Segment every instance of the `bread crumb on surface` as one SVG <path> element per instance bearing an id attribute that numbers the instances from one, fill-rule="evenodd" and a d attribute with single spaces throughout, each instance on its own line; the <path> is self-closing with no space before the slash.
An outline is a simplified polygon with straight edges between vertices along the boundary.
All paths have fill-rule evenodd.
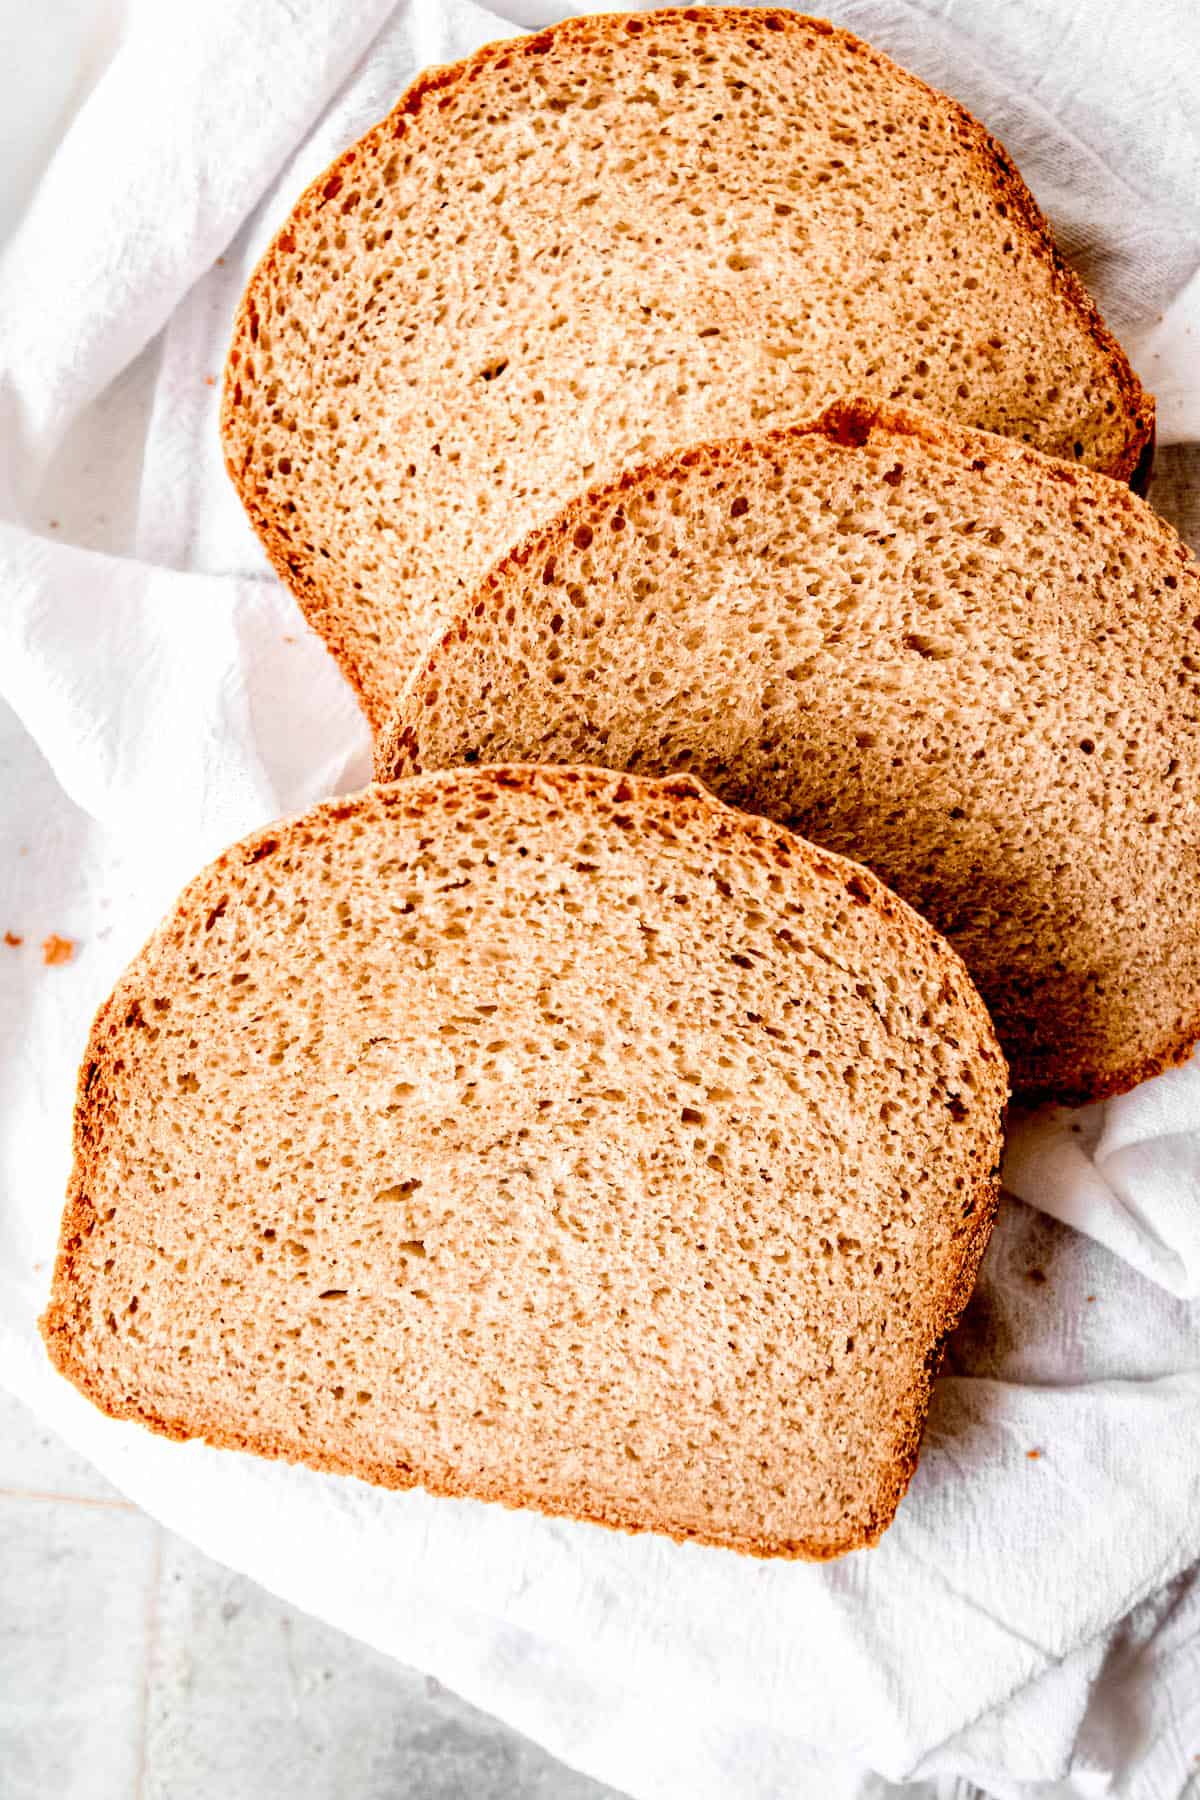
<path id="1" fill-rule="evenodd" d="M 71 961 L 75 950 L 75 942 L 52 932 L 42 943 L 43 959 L 46 966 L 57 966 Z"/>

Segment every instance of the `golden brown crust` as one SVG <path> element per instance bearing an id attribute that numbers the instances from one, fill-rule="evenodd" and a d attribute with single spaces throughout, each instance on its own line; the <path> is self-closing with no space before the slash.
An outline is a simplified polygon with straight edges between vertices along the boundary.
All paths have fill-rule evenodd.
<path id="1" fill-rule="evenodd" d="M 1147 498 L 1153 476 L 1157 441 L 1156 432 L 1156 421 L 1152 412 L 1149 431 L 1138 461 L 1129 479 L 1129 485 L 1132 491 L 1141 498 Z"/>
<path id="2" fill-rule="evenodd" d="M 242 870 L 289 846 L 294 827 L 338 822 L 372 806 L 421 811 L 440 787 L 460 781 L 461 771 L 451 771 L 325 803 L 306 814 L 260 829 L 226 851 L 187 887 L 96 1014 L 77 1084 L 73 1161 L 50 1296 L 38 1326 L 52 1364 L 109 1417 L 137 1422 L 176 1442 L 199 1438 L 216 1446 L 359 1478 L 390 1489 L 422 1488 L 434 1495 L 496 1502 L 627 1531 L 651 1529 L 672 1537 L 756 1556 L 827 1560 L 875 1543 L 890 1523 L 916 1467 L 929 1396 L 943 1343 L 968 1301 L 998 1206 L 1002 1117 L 995 1132 L 995 1163 L 979 1183 L 951 1285 L 929 1317 L 929 1343 L 920 1377 L 907 1396 L 907 1426 L 896 1454 L 894 1478 L 863 1529 L 838 1542 L 707 1536 L 702 1530 L 679 1532 L 651 1519 L 615 1516 L 599 1505 L 559 1502 L 520 1487 L 446 1481 L 433 1471 L 326 1454 L 300 1441 L 231 1429 L 219 1417 L 169 1419 L 136 1396 L 106 1388 L 103 1370 L 90 1355 L 81 1306 L 85 1276 L 79 1265 L 80 1249 L 97 1222 L 91 1194 L 103 1130 L 108 1068 L 120 1055 L 122 1031 L 138 1025 L 138 969 L 155 944 L 179 935 L 179 921 L 210 907 Z M 499 786 L 556 788 L 567 800 L 580 789 L 610 793 L 618 801 L 635 791 L 661 802 L 659 816 L 673 824 L 681 807 L 699 806 L 711 813 L 713 838 L 737 834 L 754 860 L 773 868 L 797 861 L 814 872 L 852 885 L 855 896 L 907 937 L 921 956 L 937 960 L 958 1006 L 991 1046 L 1002 1091 L 1006 1086 L 1006 1067 L 985 1009 L 956 951 L 869 871 L 839 855 L 814 847 L 772 821 L 728 808 L 691 775 L 625 777 L 610 770 L 536 765 L 492 765 L 485 772 Z"/>
<path id="3" fill-rule="evenodd" d="M 1060 1083 L 1022 1087 L 1018 1097 L 1023 1106 L 1030 1107 L 1051 1102 L 1069 1109 L 1119 1097 L 1146 1082 L 1189 1061 L 1200 1040 L 1200 1015 L 1186 1033 L 1154 1051 L 1145 1053 L 1117 1070 L 1096 1073 L 1086 1081 L 1072 1085 Z"/>
<path id="4" fill-rule="evenodd" d="M 547 555 L 574 524 L 586 522 L 593 511 L 645 487 L 665 482 L 695 469 L 735 468 L 745 454 L 811 436 L 825 436 L 831 443 L 853 448 L 866 443 L 874 430 L 905 436 L 956 452 L 969 464 L 981 454 L 1024 466 L 1065 484 L 1076 486 L 1079 478 L 1072 466 L 1014 440 L 963 426 L 917 408 L 856 395 L 833 403 L 813 419 L 775 428 L 755 438 L 741 437 L 696 444 L 632 466 L 613 479 L 574 495 L 553 518 L 534 528 L 495 563 L 474 592 L 461 605 L 415 668 L 391 715 L 377 731 L 374 754 L 375 780 L 387 783 L 421 772 L 417 726 L 421 711 L 414 698 L 425 676 L 435 674 L 441 653 L 456 639 L 462 641 L 506 604 L 510 575 Z M 1109 476 L 1116 484 L 1115 501 L 1129 485 Z M 1086 481 L 1101 472 L 1080 471 Z"/>
<path id="5" fill-rule="evenodd" d="M 1041 260 L 1051 269 L 1056 291 L 1078 318 L 1098 350 L 1102 362 L 1117 383 L 1128 425 L 1126 441 L 1116 459 L 1096 471 L 1129 484 L 1141 481 L 1140 493 L 1148 486 L 1155 434 L 1155 400 L 1142 386 L 1125 353 L 1105 323 L 1084 284 L 1059 251 L 1044 215 L 1004 147 L 957 102 L 945 96 L 945 104 L 956 114 L 982 158 L 985 169 L 1000 197 L 999 206 L 1011 208 L 1028 234 Z M 1082 461 L 1082 446 L 1077 446 L 1077 459 Z"/>
<path id="6" fill-rule="evenodd" d="M 253 377 L 253 349 L 257 336 L 260 298 L 276 285 L 287 257 L 294 252 L 296 224 L 335 204 L 350 170 L 402 136 L 419 113 L 447 89 L 470 86 L 500 62 L 541 56 L 551 47 L 573 42 L 582 50 L 603 45 L 672 16 L 703 23 L 704 29 L 738 31 L 747 27 L 827 36 L 952 117 L 960 142 L 978 158 L 986 185 L 993 187 L 1002 208 L 1011 208 L 1037 258 L 1050 270 L 1055 290 L 1095 345 L 1100 361 L 1117 385 L 1127 420 L 1126 443 L 1104 472 L 1121 481 L 1148 481 L 1154 438 L 1154 406 L 1075 271 L 1062 259 L 1043 214 L 1006 151 L 964 107 L 926 84 L 862 40 L 824 20 L 781 9 L 718 7 L 573 17 L 528 37 L 488 44 L 458 63 L 425 70 L 401 96 L 390 113 L 311 182 L 256 266 L 237 312 L 223 381 L 220 421 L 227 470 L 272 566 L 294 594 L 306 618 L 320 634 L 354 688 L 373 731 L 386 725 L 388 709 L 365 677 L 307 558 L 298 554 L 249 476 L 252 446 L 240 427 L 241 380 Z"/>
<path id="7" fill-rule="evenodd" d="M 975 1226 L 965 1248 L 957 1280 L 948 1296 L 919 1380 L 908 1396 L 908 1428 L 897 1451 L 894 1478 L 866 1527 L 834 1544 L 824 1541 L 718 1537 L 615 1517 L 596 1507 L 557 1505 L 533 1491 L 440 1481 L 406 1467 L 375 1463 L 368 1465 L 313 1453 L 307 1447 L 278 1439 L 230 1433 L 217 1422 L 194 1421 L 189 1427 L 167 1419 L 129 1399 L 116 1400 L 104 1392 L 85 1363 L 79 1360 L 62 1307 L 61 1283 L 71 1279 L 59 1258 L 51 1303 L 39 1324 L 49 1355 L 57 1370 L 107 1416 L 143 1425 L 176 1443 L 200 1439 L 215 1448 L 232 1450 L 354 1478 L 394 1491 L 422 1490 L 436 1497 L 475 1500 L 516 1509 L 527 1509 L 632 1534 L 649 1529 L 676 1542 L 730 1550 L 762 1559 L 830 1561 L 852 1551 L 874 1547 L 890 1525 L 917 1469 L 933 1383 L 939 1369 L 943 1346 L 958 1323 L 974 1289 L 979 1265 L 993 1229 L 1000 1198 L 999 1166 L 980 1186 L 974 1216 Z"/>
<path id="8" fill-rule="evenodd" d="M 1072 466 L 1009 438 L 973 430 L 918 409 L 858 396 L 833 403 L 816 418 L 773 429 L 755 438 L 741 437 L 696 444 L 624 470 L 617 478 L 574 495 L 553 518 L 534 528 L 495 563 L 474 592 L 462 603 L 415 669 L 392 714 L 377 731 L 374 754 L 375 780 L 386 783 L 421 772 L 417 733 L 411 728 L 419 715 L 411 699 L 425 675 L 435 673 L 440 654 L 454 639 L 464 640 L 488 614 L 507 602 L 507 584 L 512 572 L 544 557 L 572 524 L 585 522 L 593 510 L 639 489 L 700 468 L 736 468 L 740 458 L 754 449 L 786 444 L 806 436 L 824 436 L 832 443 L 852 447 L 866 443 L 874 429 L 902 435 L 955 451 L 968 462 L 979 456 L 983 444 L 989 457 L 1017 462 L 1072 486 L 1078 482 Z M 1086 470 L 1085 478 L 1101 472 Z"/>
<path id="9" fill-rule="evenodd" d="M 797 1540 L 774 1542 L 712 1538 L 699 1531 L 683 1533 L 661 1524 L 647 1525 L 615 1518 L 586 1506 L 558 1506 L 539 1494 L 480 1483 L 470 1488 L 401 1467 L 342 1460 L 273 1436 L 245 1436 L 225 1430 L 219 1423 L 182 1426 L 130 1400 L 113 1401 L 92 1378 L 88 1370 L 71 1359 L 62 1332 L 48 1323 L 49 1313 L 40 1324 L 53 1365 L 99 1410 L 110 1418 L 142 1425 L 173 1442 L 203 1441 L 212 1448 L 235 1451 L 313 1469 L 317 1472 L 352 1477 L 391 1491 L 411 1491 L 418 1488 L 436 1498 L 479 1501 L 517 1510 L 527 1509 L 631 1534 L 649 1529 L 678 1543 L 689 1542 L 763 1558 L 827 1561 L 876 1543 L 892 1519 L 916 1466 L 924 1414 L 911 1436 L 911 1455 L 906 1441 L 904 1470 L 897 1480 L 894 1504 L 881 1509 L 870 1530 L 835 1545 Z"/>

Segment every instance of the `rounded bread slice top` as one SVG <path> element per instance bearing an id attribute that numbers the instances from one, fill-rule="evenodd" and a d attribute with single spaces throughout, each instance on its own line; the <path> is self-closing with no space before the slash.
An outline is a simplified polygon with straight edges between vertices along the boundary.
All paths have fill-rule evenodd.
<path id="1" fill-rule="evenodd" d="M 785 10 L 721 8 L 577 18 L 421 76 L 388 116 L 307 190 L 253 274 L 238 317 L 225 380 L 222 422 L 227 464 L 269 556 L 341 663 L 378 726 L 437 626 L 498 556 L 577 492 L 674 446 L 791 423 L 848 391 L 910 401 L 1127 478 L 1142 461 L 1153 431 L 1153 406 L 1077 278 L 1057 254 L 1044 219 L 1004 151 L 970 115 L 849 34 Z"/>
<path id="2" fill-rule="evenodd" d="M 870 874 L 718 803 L 689 778 L 661 782 L 600 771 L 499 768 L 428 777 L 323 806 L 235 846 L 188 888 L 97 1017 L 80 1080 L 74 1171 L 44 1335 L 57 1366 L 103 1409 L 161 1430 L 402 1486 L 491 1499 L 768 1554 L 829 1556 L 875 1539 L 889 1521 L 913 1467 L 938 1345 L 967 1298 L 994 1212 L 1006 1070 L 985 1010 L 955 954 Z"/>
<path id="3" fill-rule="evenodd" d="M 470 760 L 590 761 L 660 774 L 689 767 L 729 802 L 779 819 L 809 838 L 868 864 L 955 944 L 990 1006 L 1020 1094 L 1075 1102 L 1121 1092 L 1185 1056 L 1200 1035 L 1200 584 L 1192 555 L 1144 502 L 1110 479 L 911 410 L 858 402 L 833 407 L 816 423 L 690 450 L 635 471 L 575 502 L 497 565 L 417 670 L 378 752 L 384 778 Z"/>

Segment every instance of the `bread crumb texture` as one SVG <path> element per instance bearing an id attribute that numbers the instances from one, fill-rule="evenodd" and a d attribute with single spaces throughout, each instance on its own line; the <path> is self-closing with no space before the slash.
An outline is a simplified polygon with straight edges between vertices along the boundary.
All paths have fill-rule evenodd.
<path id="1" fill-rule="evenodd" d="M 724 8 L 576 19 L 422 76 L 388 116 L 308 189 L 254 274 L 237 321 L 223 392 L 223 433 L 229 469 L 274 565 L 339 658 L 377 725 L 447 610 L 509 546 L 580 490 L 672 447 L 791 422 L 852 391 L 909 401 L 1126 478 L 1151 440 L 1153 407 L 1076 277 L 1058 257 L 1044 220 L 1006 154 L 968 114 L 850 35 L 788 11 Z"/>
<path id="2" fill-rule="evenodd" d="M 1120 1092 L 1187 1054 L 1200 1033 L 1200 588 L 1193 557 L 1145 503 L 1112 480 L 913 410 L 861 402 L 834 407 L 817 424 L 697 449 L 639 470 L 573 504 L 503 561 L 464 606 L 414 677 L 378 755 L 385 776 L 473 760 L 584 761 L 655 773 L 690 768 L 728 802 L 770 815 L 815 841 L 865 862 L 947 936 L 965 960 L 993 1013 L 1019 1092 L 1073 1102 Z"/>
<path id="3" fill-rule="evenodd" d="M 578 769 L 488 768 L 417 779 L 329 805 L 236 846 L 191 885 L 99 1013 L 80 1078 L 73 1176 L 44 1336 L 55 1364 L 103 1410 L 179 1438 L 196 1436 L 401 1488 L 413 1485 L 767 1554 L 828 1557 L 875 1540 L 891 1518 L 913 1468 L 938 1346 L 965 1303 L 993 1216 L 1007 1075 L 987 1014 L 955 954 L 867 872 L 720 804 L 688 777 L 663 782 Z"/>

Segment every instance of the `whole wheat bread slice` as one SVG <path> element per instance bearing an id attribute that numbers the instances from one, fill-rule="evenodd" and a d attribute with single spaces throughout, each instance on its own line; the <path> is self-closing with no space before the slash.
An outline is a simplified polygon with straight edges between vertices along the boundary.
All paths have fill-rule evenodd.
<path id="1" fill-rule="evenodd" d="M 590 761 L 658 773 L 689 767 L 729 802 L 771 815 L 816 841 L 866 862 L 944 933 L 963 956 L 992 1011 L 1020 1093 L 1075 1101 L 1119 1092 L 1183 1056 L 1200 1035 L 1200 586 L 1195 563 L 1170 528 L 1124 486 L 1011 443 L 906 411 L 858 403 L 834 408 L 814 424 L 678 454 L 578 500 L 497 566 L 418 671 L 378 755 L 383 777 L 470 760 Z"/>
<path id="2" fill-rule="evenodd" d="M 1059 259 L 1042 216 L 1003 150 L 968 114 L 850 35 L 783 9 L 705 9 L 576 19 L 422 76 L 388 116 L 306 191 L 252 277 L 237 322 L 224 385 L 223 436 L 229 469 L 272 561 L 343 665 L 377 726 L 454 598 L 470 590 L 498 556 L 578 491 L 673 447 L 804 419 L 847 391 L 907 400 L 1128 478 L 1149 446 L 1154 408 L 1076 277 Z"/>
<path id="3" fill-rule="evenodd" d="M 468 770 L 371 791 L 248 838 L 189 886 L 97 1017 L 79 1084 L 74 1169 L 44 1337 L 56 1365 L 102 1409 L 178 1438 L 194 1436 L 400 1487 L 413 1485 L 772 1554 L 827 1557 L 874 1540 L 890 1520 L 913 1467 L 938 1345 L 965 1301 L 993 1218 L 1006 1071 L 985 1010 L 954 952 L 868 873 L 719 803 L 689 778 L 660 782 L 591 770 Z"/>

